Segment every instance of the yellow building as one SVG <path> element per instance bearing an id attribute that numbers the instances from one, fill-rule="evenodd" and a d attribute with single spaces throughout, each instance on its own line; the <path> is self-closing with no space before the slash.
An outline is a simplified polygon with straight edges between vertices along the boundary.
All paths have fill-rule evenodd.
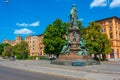
<path id="1" fill-rule="evenodd" d="M 17 36 L 16 39 L 17 40 L 10 40 L 6 39 L 5 38 L 4 43 L 10 44 L 11 46 L 15 46 L 15 45 L 20 43 L 22 41 L 22 37 L 21 36 Z"/>
<path id="2" fill-rule="evenodd" d="M 43 35 L 38 35 L 40 36 L 27 36 L 25 39 L 25 40 L 28 44 L 29 45 L 30 53 L 29 55 L 32 56 L 38 56 L 42 55 L 43 57 L 44 53 L 43 51 L 44 49 L 43 40 L 42 42 L 43 38 L 42 40 Z"/>
<path id="3" fill-rule="evenodd" d="M 18 44 L 23 40 L 21 36 L 17 36 L 15 41 L 16 43 L 17 44 Z"/>
<path id="4" fill-rule="evenodd" d="M 28 44 L 30 52 L 29 55 L 32 56 L 44 56 L 45 55 L 43 50 L 44 50 L 43 38 L 43 34 L 36 36 L 27 36 L 25 39 L 25 40 Z M 23 40 L 21 36 L 17 36 L 16 39 L 17 40 L 10 40 L 6 39 L 5 38 L 4 43 L 7 43 L 11 45 L 12 46 L 16 46 L 14 45 L 18 44 Z"/>
<path id="5" fill-rule="evenodd" d="M 102 29 L 101 30 L 102 33 L 106 33 L 109 39 L 110 39 L 111 45 L 111 53 L 107 55 L 107 58 L 110 59 L 119 59 L 120 57 L 120 18 L 119 18 L 115 16 L 114 17 L 106 18 L 101 20 L 95 21 L 100 24 Z"/>
<path id="6" fill-rule="evenodd" d="M 45 35 L 41 34 L 39 35 L 38 36 L 39 45 L 40 55 L 45 55 L 44 50 L 43 37 Z"/>

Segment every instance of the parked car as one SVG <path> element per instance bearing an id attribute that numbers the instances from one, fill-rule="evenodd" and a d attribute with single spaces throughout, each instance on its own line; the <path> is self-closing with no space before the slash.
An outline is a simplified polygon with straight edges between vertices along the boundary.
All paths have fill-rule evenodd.
<path id="1" fill-rule="evenodd" d="M 12 56 L 8 59 L 10 59 L 10 61 L 14 61 L 16 59 Z"/>

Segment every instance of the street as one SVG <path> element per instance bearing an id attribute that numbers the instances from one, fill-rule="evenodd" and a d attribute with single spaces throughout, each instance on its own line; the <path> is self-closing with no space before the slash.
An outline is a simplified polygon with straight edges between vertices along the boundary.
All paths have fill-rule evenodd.
<path id="1" fill-rule="evenodd" d="M 77 80 L 75 79 L 74 79 L 66 77 L 61 76 L 51 75 L 40 73 L 28 71 L 19 69 L 15 69 L 6 67 L 4 67 L 0 65 L 0 80 Z"/>
<path id="2" fill-rule="evenodd" d="M 113 64 L 103 63 L 100 65 L 94 65 L 81 67 L 79 66 L 80 67 L 75 67 L 67 65 L 66 66 L 62 65 L 55 65 L 49 64 L 49 61 L 41 60 L 37 61 L 33 60 L 18 60 L 14 61 L 4 60 L 0 60 L 0 78 L 1 76 L 0 80 L 57 80 L 55 79 L 60 80 L 119 80 L 120 78 L 119 67 L 119 63 L 117 64 Z M 73 79 L 73 78 L 77 78 L 78 79 Z M 6 67 L 3 67 L 4 66 Z M 17 70 L 18 69 L 20 70 Z"/>

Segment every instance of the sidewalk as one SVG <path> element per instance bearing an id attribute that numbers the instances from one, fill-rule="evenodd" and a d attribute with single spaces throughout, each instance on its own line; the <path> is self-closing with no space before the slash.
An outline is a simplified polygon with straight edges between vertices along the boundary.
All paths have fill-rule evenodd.
<path id="1" fill-rule="evenodd" d="M 96 71 L 92 71 L 93 69 L 90 71 L 89 70 L 94 67 L 98 67 L 99 69 L 99 65 L 90 66 L 80 67 L 65 66 L 59 65 L 53 65 L 49 64 L 49 61 L 28 61 L 30 60 L 26 61 L 21 61 L 23 60 L 19 61 L 10 61 L 2 60 L 4 61 L 0 61 L 0 65 L 7 66 L 14 68 L 17 68 L 31 71 L 40 72 L 50 74 L 59 75 L 78 78 L 83 78 L 87 80 L 112 80 L 116 79 L 114 80 L 119 80 L 120 78 L 119 74 L 114 74 L 113 72 L 113 74 L 97 72 Z"/>
<path id="2" fill-rule="evenodd" d="M 71 70 L 82 71 L 90 72 L 94 72 L 97 73 L 95 72 L 101 73 L 112 74 L 116 74 L 120 75 L 120 67 L 119 69 L 120 65 L 119 62 L 102 62 L 101 65 L 97 65 L 83 66 L 85 67 L 79 66 L 74 66 L 74 67 L 70 65 L 60 65 L 50 64 L 50 61 L 40 60 L 41 61 L 37 60 L 39 61 L 25 60 L 27 61 L 22 60 L 20 61 L 15 61 L 18 63 L 30 65 L 37 66 L 43 66 L 55 68 L 67 69 Z"/>

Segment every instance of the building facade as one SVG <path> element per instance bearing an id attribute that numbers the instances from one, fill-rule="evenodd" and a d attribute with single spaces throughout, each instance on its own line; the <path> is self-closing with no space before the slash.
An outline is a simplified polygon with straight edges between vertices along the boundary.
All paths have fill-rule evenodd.
<path id="1" fill-rule="evenodd" d="M 42 34 L 40 35 L 38 35 L 39 47 L 40 56 L 41 55 L 45 55 L 44 50 L 43 37 L 45 35 Z"/>
<path id="2" fill-rule="evenodd" d="M 120 59 L 120 18 L 119 18 L 115 16 L 114 17 L 106 18 L 101 20 L 95 21 L 100 24 L 101 28 L 101 32 L 107 34 L 107 35 L 110 40 L 111 46 L 111 50 L 110 54 L 109 54 L 105 56 L 109 59 Z"/>
<path id="3" fill-rule="evenodd" d="M 30 52 L 29 55 L 32 56 L 44 56 L 45 54 L 44 53 L 44 49 L 43 38 L 43 34 L 41 34 L 37 36 L 27 36 L 25 39 L 25 40 L 28 44 Z M 15 40 L 11 40 L 5 39 L 3 43 L 6 43 L 12 45 L 10 46 L 14 46 L 18 44 L 23 40 L 21 36 L 17 36 Z"/>
<path id="4" fill-rule="evenodd" d="M 6 39 L 5 38 L 4 43 L 10 44 L 12 46 L 16 46 L 14 45 L 18 44 L 23 40 L 21 36 L 16 36 L 16 40 L 10 40 Z"/>
<path id="5" fill-rule="evenodd" d="M 30 52 L 29 55 L 32 56 L 41 56 L 45 55 L 43 51 L 44 49 L 43 40 L 42 42 L 43 38 L 42 40 L 43 35 L 39 35 L 37 36 L 27 36 L 25 39 L 26 42 L 28 43 Z"/>

